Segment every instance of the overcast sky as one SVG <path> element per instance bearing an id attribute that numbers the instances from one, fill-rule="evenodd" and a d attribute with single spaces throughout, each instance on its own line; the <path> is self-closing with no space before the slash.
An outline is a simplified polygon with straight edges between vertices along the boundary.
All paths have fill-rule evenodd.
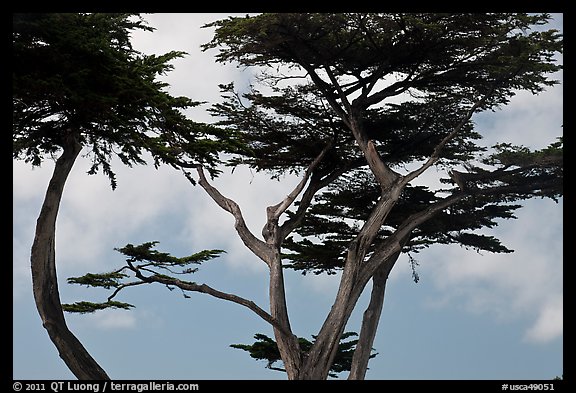
<path id="1" fill-rule="evenodd" d="M 505 221 L 490 233 L 516 252 L 502 255 L 480 254 L 454 246 L 435 246 L 417 255 L 419 282 L 414 284 L 408 259 L 402 256 L 390 276 L 383 313 L 374 347 L 379 355 L 370 362 L 367 379 L 551 379 L 563 373 L 563 201 L 532 200 L 516 213 L 518 219 Z M 57 224 L 56 255 L 62 302 L 69 303 L 81 300 L 104 301 L 109 292 L 68 285 L 65 278 L 92 272 L 103 272 L 122 265 L 125 259 L 112 248 L 155 240 L 159 241 L 158 249 L 179 257 L 210 248 L 225 249 L 227 254 L 202 266 L 192 279 L 250 299 L 267 310 L 267 267 L 243 246 L 233 228 L 233 218 L 217 206 L 199 187 L 193 187 L 180 173 L 168 168 L 155 169 L 151 166 L 127 168 L 117 161 L 112 162 L 119 188 L 113 192 L 105 175 L 87 175 L 89 161 L 79 158 L 66 185 Z M 272 336 L 272 329 L 256 315 L 243 307 L 193 292 L 190 299 L 159 285 L 131 288 L 117 299 L 136 305 L 132 311 L 108 310 L 89 315 L 66 315 L 69 327 L 113 379 L 285 379 L 285 374 L 265 369 L 265 363 L 252 360 L 247 353 L 228 346 L 235 343 L 251 343 L 255 332 Z M 54 164 L 48 160 L 38 169 L 14 160 L 13 169 L 13 300 L 14 304 L 13 379 L 70 379 L 74 377 L 62 362 L 41 323 L 33 301 L 29 261 L 35 223 Z M 230 14 L 156 14 L 144 16 L 157 31 L 133 34 L 135 48 L 145 53 L 161 54 L 171 50 L 186 50 L 188 57 L 174 61 L 175 69 L 165 78 L 173 95 L 185 95 L 194 100 L 213 102 L 219 100 L 218 84 L 234 81 L 241 89 L 254 80 L 252 71 L 214 63 L 215 51 L 201 52 L 200 45 L 211 40 L 212 30 L 199 27 Z M 505 141 L 542 149 L 562 134 L 563 97 L 561 84 L 537 96 L 519 93 L 503 111 L 473 117 L 486 146 Z M 295 335 L 308 338 L 317 333 L 329 310 L 337 288 L 339 276 L 316 276 L 287 272 L 286 279 L 288 306 Z M 212 184 L 240 204 L 250 228 L 259 234 L 265 220 L 265 208 L 282 200 L 299 179 L 290 176 L 279 182 L 240 167 L 233 174 L 226 172 Z M 346 330 L 359 331 L 359 321 L 368 299 L 363 296 Z M 197 121 L 212 122 L 203 105 L 188 112 Z M 553 26 L 562 29 L 562 14 L 554 14 Z M 428 177 L 444 176 L 433 168 Z"/>

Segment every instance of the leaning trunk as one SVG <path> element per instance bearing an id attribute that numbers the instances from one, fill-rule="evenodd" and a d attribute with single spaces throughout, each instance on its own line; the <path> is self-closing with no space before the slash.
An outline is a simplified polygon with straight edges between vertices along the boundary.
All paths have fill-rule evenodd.
<path id="1" fill-rule="evenodd" d="M 55 259 L 55 234 L 56 220 L 65 183 L 76 159 L 81 149 L 81 144 L 71 136 L 64 147 L 63 152 L 56 163 L 37 222 L 35 237 L 31 252 L 31 266 L 34 297 L 43 325 L 67 366 L 78 379 L 110 379 L 106 373 L 90 355 L 80 342 L 67 327 L 64 316 L 59 295 Z"/>
<path id="2" fill-rule="evenodd" d="M 390 273 L 401 253 L 400 249 L 386 260 L 375 272 L 372 278 L 372 286 L 370 302 L 364 313 L 358 342 L 355 350 L 353 356 L 350 373 L 348 379 L 353 380 L 364 380 L 378 327 L 384 303 L 386 283 Z M 400 242 L 400 247 L 404 247 L 410 236 L 408 233 Z"/>
<path id="3" fill-rule="evenodd" d="M 333 363 L 338 347 L 340 339 L 344 331 L 346 325 L 365 285 L 357 283 L 354 279 L 356 275 L 349 269 L 345 269 L 341 281 L 339 290 L 335 301 L 317 337 L 313 346 L 306 356 L 301 373 L 301 379 L 319 380 L 323 380 L 327 379 L 330 368 Z"/>
<path id="4" fill-rule="evenodd" d="M 350 373 L 348 379 L 353 380 L 363 380 L 367 370 L 373 344 L 376 334 L 380 317 L 383 307 L 386 283 L 391 267 L 384 265 L 379 268 L 372 279 L 372 288 L 370 301 L 368 306 L 363 315 L 362 325 L 357 345 L 353 356 Z"/>

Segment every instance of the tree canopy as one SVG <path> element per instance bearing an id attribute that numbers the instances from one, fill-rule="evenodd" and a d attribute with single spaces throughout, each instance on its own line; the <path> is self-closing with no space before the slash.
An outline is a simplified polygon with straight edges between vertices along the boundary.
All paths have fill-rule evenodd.
<path id="1" fill-rule="evenodd" d="M 91 174 L 101 170 L 109 177 L 113 189 L 117 185 L 109 158 L 117 155 L 125 165 L 145 164 L 144 152 L 151 153 L 157 164 L 161 162 L 172 163 L 185 152 L 188 160 L 206 165 L 211 171 L 215 170 L 219 152 L 224 146 L 214 141 L 223 136 L 222 130 L 190 120 L 184 113 L 186 109 L 200 104 L 185 97 L 174 97 L 167 92 L 168 85 L 159 78 L 173 69 L 172 61 L 187 54 L 180 51 L 173 51 L 160 55 L 145 55 L 133 49 L 130 39 L 132 30 L 153 31 L 138 14 L 120 13 L 116 14 L 38 13 L 38 14 L 13 14 L 13 156 L 39 166 L 46 155 L 52 155 L 59 151 L 71 134 L 76 136 L 80 144 L 89 148 L 86 155 L 92 158 Z"/>
<path id="2" fill-rule="evenodd" d="M 212 23 L 218 27 L 214 38 L 204 49 L 219 48 L 218 61 L 235 61 L 248 66 L 271 66 L 278 62 L 292 67 L 290 80 L 300 74 L 302 84 L 284 86 L 290 77 L 281 73 L 269 75 L 264 79 L 271 94 L 266 95 L 255 89 L 239 97 L 232 85 L 221 85 L 225 101 L 212 107 L 213 114 L 225 118 L 220 124 L 240 131 L 254 154 L 229 161 L 230 166 L 245 163 L 274 175 L 301 170 L 311 164 L 326 145 L 330 147 L 312 174 L 312 182 L 327 190 L 318 195 L 295 232 L 306 239 L 286 242 L 288 266 L 302 271 L 331 272 L 343 266 L 347 246 L 376 205 L 381 187 L 368 170 L 365 154 L 355 146 L 356 138 L 372 141 L 381 160 L 392 169 L 400 170 L 435 155 L 433 164 L 443 168 L 456 167 L 467 172 L 450 171 L 462 184 L 449 177 L 440 181 L 457 187 L 433 190 L 428 187 L 407 185 L 377 237 L 384 240 L 410 215 L 432 204 L 461 185 L 474 195 L 435 215 L 434 219 L 421 224 L 404 247 L 404 251 L 415 251 L 434 243 L 458 243 L 467 247 L 495 252 L 512 252 L 493 237 L 475 233 L 482 227 L 495 227 L 497 218 L 511 218 L 520 205 L 508 203 L 535 195 L 557 198 L 562 192 L 562 138 L 541 150 L 532 152 L 525 147 L 502 143 L 490 150 L 478 142 L 482 138 L 468 114 L 471 104 L 478 103 L 476 110 L 495 110 L 522 89 L 537 93 L 558 82 L 546 76 L 562 68 L 555 63 L 554 55 L 563 49 L 557 30 L 534 31 L 529 27 L 546 23 L 549 15 L 500 14 L 267 14 L 252 18 L 232 18 Z M 354 121 L 362 131 L 358 137 L 348 130 Z M 499 190 L 494 196 L 488 188 L 496 184 Z M 499 169 L 490 174 L 487 166 Z M 299 213 L 288 213 L 293 220 Z M 308 237 L 324 240 L 312 242 Z"/>

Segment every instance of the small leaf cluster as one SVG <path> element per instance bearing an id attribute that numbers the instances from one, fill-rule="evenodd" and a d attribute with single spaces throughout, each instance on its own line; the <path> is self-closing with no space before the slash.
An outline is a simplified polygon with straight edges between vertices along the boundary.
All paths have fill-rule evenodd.
<path id="1" fill-rule="evenodd" d="M 101 303 L 97 303 L 84 301 L 80 301 L 72 304 L 63 304 L 62 306 L 63 310 L 67 312 L 84 314 L 87 313 L 92 313 L 96 311 L 110 308 L 119 309 L 123 309 L 127 310 L 134 307 L 133 305 L 127 303 L 115 301 L 108 301 Z"/>
<path id="2" fill-rule="evenodd" d="M 282 361 L 280 355 L 276 342 L 271 338 L 263 334 L 259 333 L 254 335 L 255 342 L 249 345 L 243 344 L 231 344 L 230 347 L 243 350 L 249 353 L 252 358 L 267 361 L 267 368 L 278 371 L 285 371 L 283 368 L 275 367 L 274 363 Z M 351 337 L 357 336 L 356 332 L 346 332 L 341 337 L 339 346 L 333 363 L 330 368 L 330 377 L 338 378 L 338 373 L 350 371 L 352 363 L 353 356 L 358 340 L 347 340 Z M 303 354 L 310 350 L 314 342 L 301 337 L 298 337 L 298 343 Z M 369 358 L 374 358 L 378 353 L 372 353 Z M 312 336 L 314 340 L 316 336 Z"/>

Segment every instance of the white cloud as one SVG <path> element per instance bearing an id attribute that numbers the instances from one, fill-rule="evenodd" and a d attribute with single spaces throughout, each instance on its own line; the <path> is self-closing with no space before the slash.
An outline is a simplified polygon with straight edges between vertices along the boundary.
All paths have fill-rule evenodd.
<path id="1" fill-rule="evenodd" d="M 137 327 L 137 319 L 135 314 L 133 311 L 113 310 L 102 310 L 82 317 L 86 320 L 82 322 L 91 328 L 98 329 L 112 330 L 121 329 L 133 329 Z"/>
<path id="2" fill-rule="evenodd" d="M 52 161 L 47 160 L 40 168 L 36 167 L 32 168 L 30 164 L 19 161 L 13 160 L 13 201 L 25 201 L 40 199 L 45 194 L 45 187 L 42 187 L 43 184 L 48 184 L 54 165 Z"/>
<path id="3" fill-rule="evenodd" d="M 161 78 L 169 84 L 168 89 L 171 94 L 176 96 L 183 95 L 195 101 L 214 103 L 220 101 L 220 93 L 218 85 L 234 82 L 241 88 L 245 88 L 251 79 L 253 74 L 238 69 L 234 64 L 223 64 L 214 62 L 215 50 L 201 51 L 200 46 L 207 43 L 213 38 L 214 28 L 199 28 L 205 24 L 232 16 L 243 16 L 247 13 L 230 14 L 208 13 L 188 13 L 170 14 L 158 13 L 143 16 L 151 26 L 157 29 L 153 32 L 134 32 L 132 41 L 135 49 L 148 54 L 159 54 L 171 51 L 185 51 L 188 55 L 173 61 L 174 69 Z M 208 105 L 202 105 L 198 107 L 189 109 L 186 113 L 194 120 L 202 122 L 210 122 L 214 119 L 206 112 Z"/>
<path id="4" fill-rule="evenodd" d="M 173 229 L 168 229 L 169 222 L 193 197 L 195 190 L 181 174 L 167 168 L 153 169 L 152 166 L 128 168 L 113 160 L 112 166 L 117 175 L 118 187 L 115 191 L 111 190 L 107 177 L 101 174 L 91 176 L 86 173 L 90 165 L 88 159 L 80 157 L 73 168 L 65 187 L 56 224 L 56 255 L 59 276 L 83 274 L 89 269 L 106 269 L 106 265 L 118 265 L 118 258 L 108 258 L 115 247 L 120 247 L 130 242 L 171 239 Z M 29 258 L 35 230 L 36 221 L 53 168 L 49 162 L 32 172 L 26 164 L 16 162 L 13 169 L 14 215 L 13 219 L 14 233 L 13 241 L 14 295 L 31 290 Z"/>
<path id="5" fill-rule="evenodd" d="M 333 275 L 322 274 L 320 275 L 316 275 L 312 273 L 307 274 L 306 277 L 301 280 L 304 286 L 321 295 L 329 299 L 333 299 L 336 295 L 339 287 L 340 280 L 343 272 L 339 271 Z M 369 289 L 369 285 L 366 287 Z"/>
<path id="6" fill-rule="evenodd" d="M 506 323 L 521 318 L 533 321 L 527 328 L 525 334 L 528 341 L 545 341 L 561 337 L 563 331 L 562 320 L 562 228 L 557 226 L 561 219 L 561 207 L 552 202 L 544 201 L 530 201 L 526 208 L 518 212 L 518 220 L 503 223 L 493 234 L 500 238 L 506 246 L 515 250 L 513 254 L 488 254 L 482 255 L 453 246 L 439 246 L 421 254 L 421 277 L 431 277 L 438 290 L 437 297 L 426 299 L 429 306 L 446 307 L 459 307 L 468 312 L 486 314 Z"/>
<path id="7" fill-rule="evenodd" d="M 77 329 L 84 330 L 130 330 L 139 329 L 144 326 L 148 329 L 154 328 L 162 328 L 165 322 L 153 307 L 146 307 L 138 308 L 127 310 L 117 309 L 106 309 L 87 314 L 81 314 L 67 313 L 66 318 L 73 331 Z"/>
<path id="8" fill-rule="evenodd" d="M 490 112 L 483 113 L 474 117 L 480 131 L 484 137 L 484 142 L 488 147 L 500 142 L 509 142 L 526 146 L 533 149 L 541 149 L 554 142 L 556 137 L 563 134 L 563 93 L 561 85 L 548 89 L 535 96 L 528 92 L 521 92 L 511 99 L 510 105 L 502 108 L 494 113 Z"/>
<path id="9" fill-rule="evenodd" d="M 525 339 L 530 342 L 545 343 L 555 339 L 563 335 L 563 300 L 561 296 L 556 296 L 551 302 L 541 309 L 536 321 L 527 331 L 525 335 Z"/>

